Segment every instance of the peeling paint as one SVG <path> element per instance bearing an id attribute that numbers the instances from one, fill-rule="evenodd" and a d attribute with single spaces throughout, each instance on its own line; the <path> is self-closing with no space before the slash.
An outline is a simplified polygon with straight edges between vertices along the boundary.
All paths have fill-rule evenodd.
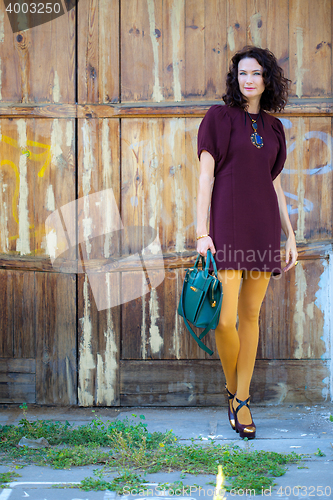
<path id="1" fill-rule="evenodd" d="M 9 242 L 8 219 L 8 213 L 7 204 L 4 198 L 3 193 L 5 193 L 5 190 L 3 182 L 3 174 L 0 170 L 0 187 L 3 187 L 0 190 L 0 208 L 1 206 L 0 215 L 0 245 L 2 253 L 7 253 L 9 248 Z"/>
<path id="2" fill-rule="evenodd" d="M 303 28 L 299 27 L 296 27 L 296 60 L 297 62 L 295 71 L 296 81 L 296 94 L 299 99 L 303 96 L 303 81 L 304 73 L 309 70 L 302 68 L 303 62 Z"/>
<path id="3" fill-rule="evenodd" d="M 233 26 L 229 26 L 227 30 L 227 40 L 230 51 L 233 52 L 235 51 L 235 42 L 234 31 Z"/>
<path id="4" fill-rule="evenodd" d="M 72 120 L 68 120 L 66 124 L 66 145 L 67 147 L 71 147 L 74 134 L 73 126 L 73 122 Z"/>
<path id="5" fill-rule="evenodd" d="M 18 205 L 19 211 L 19 236 L 16 242 L 16 251 L 20 252 L 20 255 L 30 254 L 30 242 L 29 223 L 28 200 L 29 193 L 27 177 L 27 158 L 26 154 L 21 154 L 19 161 L 19 173 L 20 177 L 19 192 L 19 201 Z M 27 142 L 26 123 L 24 119 L 17 119 L 18 141 L 18 145 L 21 150 L 26 150 L 27 146 Z"/>
<path id="6" fill-rule="evenodd" d="M 253 44 L 254 45 L 260 47 L 262 46 L 262 30 L 261 32 L 262 20 L 261 13 L 259 12 L 251 16 L 250 21 L 250 29 L 251 37 Z"/>
<path id="7" fill-rule="evenodd" d="M 152 288 L 150 293 L 149 306 L 149 312 L 151 324 L 149 329 L 150 337 L 150 344 L 151 350 L 154 354 L 158 353 L 163 345 L 163 339 L 159 332 L 159 328 L 157 324 L 159 317 L 159 311 L 158 298 L 157 294 L 156 289 Z"/>
<path id="8" fill-rule="evenodd" d="M 333 402 L 333 341 L 332 337 L 333 319 L 333 252 L 329 252 L 329 258 L 327 262 L 326 259 L 323 263 L 324 270 L 320 277 L 318 285 L 318 289 L 315 295 L 316 296 L 315 305 L 322 311 L 323 317 L 323 335 L 321 339 L 324 343 L 327 351 L 322 355 L 322 359 L 330 359 L 330 374 L 328 380 L 324 379 L 323 382 L 325 386 L 322 390 L 322 394 L 325 399 L 330 398 Z"/>
<path id="9" fill-rule="evenodd" d="M 182 99 L 181 91 L 180 74 L 179 68 L 180 62 L 179 50 L 181 45 L 180 43 L 181 37 L 181 11 L 183 8 L 183 4 L 178 0 L 174 0 L 173 5 L 171 11 L 171 25 L 172 47 L 172 54 L 173 76 L 174 101 L 181 101 Z"/>
<path id="10" fill-rule="evenodd" d="M 184 182 L 181 165 L 177 165 L 173 178 L 174 186 L 175 214 L 176 215 L 175 228 L 176 233 L 175 238 L 175 252 L 181 252 L 185 251 L 185 237 L 184 224 L 185 220 L 184 193 Z M 177 151 L 176 144 L 176 138 L 179 133 L 180 137 L 185 126 L 184 119 L 176 118 L 174 119 L 170 119 L 170 132 L 168 135 L 169 149 L 172 156 L 172 161 L 176 160 L 173 156 L 174 152 Z"/>
<path id="11" fill-rule="evenodd" d="M 102 119 L 102 157 L 103 179 L 103 188 L 105 189 L 112 188 L 111 175 L 112 171 L 111 160 L 111 153 L 109 141 L 109 123 L 107 119 Z M 106 211 L 105 231 L 104 232 L 105 236 L 104 245 L 104 254 L 105 258 L 109 258 L 110 256 L 111 234 L 112 222 L 112 212 L 111 207 Z"/>
<path id="12" fill-rule="evenodd" d="M 90 213 L 89 208 L 89 199 L 88 195 L 91 189 L 91 180 L 92 172 L 94 165 L 93 148 L 92 150 L 91 139 L 92 134 L 91 131 L 91 126 L 88 120 L 84 120 L 84 123 L 82 127 L 83 135 L 83 164 L 82 181 L 82 185 L 84 200 L 84 216 L 80 225 L 82 224 L 83 230 L 84 239 L 86 243 L 86 253 L 88 260 L 91 252 L 91 244 L 88 238 L 91 234 L 92 226 L 92 220 L 89 216 Z"/>
<path id="13" fill-rule="evenodd" d="M 4 41 L 4 10 L 2 9 L 0 9 L 0 43 L 3 43 Z"/>
<path id="14" fill-rule="evenodd" d="M 304 129 L 305 129 L 304 118 L 299 118 L 298 131 L 296 141 L 296 161 L 298 176 L 297 196 L 298 198 L 298 213 L 296 234 L 296 238 L 298 242 L 305 242 L 305 211 L 304 207 L 305 191 L 303 171 L 303 138 L 305 134 Z"/>
<path id="15" fill-rule="evenodd" d="M 2 67 L 1 69 L 2 61 L 0 57 L 0 102 L 2 99 Z"/>
<path id="16" fill-rule="evenodd" d="M 84 315 L 80 320 L 82 331 L 82 339 L 79 348 L 79 374 L 78 397 L 79 406 L 92 406 L 94 401 L 92 392 L 93 382 L 91 371 L 95 369 L 96 366 L 94 360 L 91 343 L 92 341 L 92 326 L 90 312 L 91 305 L 90 303 L 88 291 L 88 277 L 86 274 L 83 288 L 84 310 Z"/>
<path id="17" fill-rule="evenodd" d="M 66 372 L 67 392 L 67 399 L 71 404 L 75 404 L 76 402 L 76 395 L 74 390 L 73 389 L 73 371 L 71 368 L 69 358 L 66 356 L 65 360 L 66 364 Z"/>
<path id="18" fill-rule="evenodd" d="M 46 238 L 46 249 L 51 259 L 52 260 L 56 259 L 57 254 L 58 254 L 57 250 L 58 248 L 57 235 L 56 231 L 53 229 L 46 233 L 45 240 Z M 42 246 L 45 247 L 45 244 Z"/>
<path id="19" fill-rule="evenodd" d="M 154 0 L 147 0 L 150 30 L 150 36 L 152 44 L 154 64 L 153 62 L 153 69 L 154 83 L 152 99 L 156 102 L 159 102 L 163 100 L 163 95 L 161 91 L 159 77 L 159 65 L 158 42 L 156 36 L 155 30 L 156 28 L 155 17 Z"/>
<path id="20" fill-rule="evenodd" d="M 52 124 L 51 137 L 51 153 L 52 161 L 55 165 L 56 167 L 58 164 L 58 158 L 62 156 L 62 141 L 63 141 L 61 124 L 60 123 L 59 119 L 54 119 Z"/>
<path id="21" fill-rule="evenodd" d="M 97 389 L 96 404 L 110 406 L 115 403 L 116 395 L 116 389 L 118 365 L 117 360 L 117 346 L 115 340 L 115 329 L 112 318 L 111 309 L 110 307 L 107 311 L 107 328 L 104 332 L 104 337 L 106 341 L 104 356 L 104 362 L 102 355 L 98 353 L 97 358 Z M 105 278 L 109 303 L 111 303 L 111 285 L 110 274 L 106 272 Z"/>
<path id="22" fill-rule="evenodd" d="M 295 283 L 296 299 L 295 310 L 293 320 L 296 326 L 295 338 L 295 342 L 297 342 L 297 346 L 294 354 L 296 359 L 301 359 L 304 355 L 303 347 L 304 331 L 304 326 L 306 323 L 306 315 L 304 311 L 304 303 L 306 295 L 307 289 L 306 276 L 303 268 L 300 262 L 299 264 L 295 269 Z"/>
<path id="23" fill-rule="evenodd" d="M 147 349 L 146 344 L 147 340 L 146 335 L 146 300 L 145 296 L 146 292 L 146 280 L 144 274 L 142 274 L 142 290 L 141 294 L 142 306 L 142 313 L 141 334 L 141 355 L 143 360 L 145 360 L 147 356 Z"/>
<path id="24" fill-rule="evenodd" d="M 53 101 L 56 102 L 60 102 L 61 97 L 60 88 L 59 77 L 57 72 L 55 69 L 54 75 L 53 94 Z"/>
<path id="25" fill-rule="evenodd" d="M 50 184 L 47 189 L 46 198 L 46 209 L 50 211 L 54 211 L 55 209 L 55 200 L 53 188 L 52 184 Z"/>
<path id="26" fill-rule="evenodd" d="M 180 316 L 178 313 L 177 308 L 175 310 L 175 318 L 174 325 L 175 325 L 173 333 L 173 350 L 176 357 L 176 359 L 180 359 L 180 345 L 179 336 L 180 332 L 179 328 Z M 179 289 L 179 279 L 176 279 L 176 297 L 180 297 L 181 292 Z"/>

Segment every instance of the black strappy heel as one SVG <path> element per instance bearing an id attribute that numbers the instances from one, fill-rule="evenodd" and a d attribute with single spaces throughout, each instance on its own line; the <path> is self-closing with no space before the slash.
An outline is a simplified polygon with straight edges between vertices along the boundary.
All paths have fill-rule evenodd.
<path id="1" fill-rule="evenodd" d="M 235 394 L 232 394 L 227 388 L 227 384 L 225 384 L 225 388 L 228 394 L 228 416 L 230 424 L 233 430 L 236 430 L 235 423 L 236 425 L 236 420 L 234 411 L 232 406 L 232 404 L 230 409 L 230 400 L 233 400 L 235 396 Z"/>
<path id="2" fill-rule="evenodd" d="M 240 409 L 244 406 L 245 406 L 250 410 L 249 405 L 248 404 L 250 399 L 250 395 L 246 400 L 243 401 L 239 400 L 236 396 L 236 400 L 239 404 L 235 411 L 235 429 L 237 433 L 239 433 L 241 438 L 243 438 L 254 439 L 256 435 L 256 427 L 253 421 L 252 415 L 250 411 L 252 423 L 251 424 L 245 425 L 239 423 L 237 418 L 237 414 Z"/>

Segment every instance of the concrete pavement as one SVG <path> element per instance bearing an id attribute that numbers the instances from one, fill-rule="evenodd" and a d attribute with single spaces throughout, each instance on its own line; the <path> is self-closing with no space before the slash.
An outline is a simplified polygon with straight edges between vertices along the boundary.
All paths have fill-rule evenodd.
<path id="1" fill-rule="evenodd" d="M 274 480 L 278 484 L 273 489 L 256 495 L 249 491 L 227 493 L 226 498 L 251 498 L 292 499 L 297 497 L 305 499 L 322 498 L 333 498 L 333 422 L 328 421 L 333 412 L 333 405 L 328 403 L 309 406 L 305 405 L 251 406 L 254 420 L 257 426 L 257 439 L 248 442 L 241 440 L 231 428 L 227 418 L 227 408 L 94 408 L 94 413 L 91 408 L 28 407 L 28 420 L 41 419 L 65 421 L 79 425 L 85 424 L 97 417 L 104 421 L 129 417 L 133 414 L 144 415 L 149 432 L 173 430 L 183 444 L 191 443 L 191 439 L 201 443 L 213 439 L 216 443 L 227 444 L 235 444 L 252 449 L 288 453 L 292 451 L 306 455 L 301 468 L 296 464 L 290 465 L 285 475 Z M 116 498 L 115 492 L 83 492 L 77 489 L 56 489 L 50 484 L 36 484 L 40 483 L 53 483 L 74 482 L 93 475 L 93 470 L 101 468 L 96 466 L 80 467 L 70 470 L 55 470 L 48 467 L 29 466 L 18 471 L 22 476 L 9 487 L 0 492 L 0 500 L 15 500 L 28 497 L 32 500 L 103 500 Z M 215 480 L 215 476 L 189 476 L 181 478 L 180 472 L 149 474 L 144 478 L 151 483 L 149 499 L 164 496 L 156 494 L 155 484 L 181 480 L 186 484 L 194 485 L 190 495 L 184 495 L 179 492 L 173 497 L 165 491 L 164 498 L 193 499 L 205 498 L 212 500 L 213 487 L 206 482 Z M 0 424 L 17 424 L 22 417 L 22 410 L 17 407 L 3 405 L 0 409 Z M 0 465 L 0 472 L 6 472 L 10 468 Z M 142 495 L 127 497 L 142 499 Z M 105 480 L 111 480 L 112 476 L 107 476 Z M 198 486 L 203 488 L 200 492 Z"/>

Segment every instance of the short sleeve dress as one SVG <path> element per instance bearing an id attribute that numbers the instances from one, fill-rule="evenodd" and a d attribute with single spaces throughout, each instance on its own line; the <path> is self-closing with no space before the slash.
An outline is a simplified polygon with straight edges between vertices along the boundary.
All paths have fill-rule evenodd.
<path id="1" fill-rule="evenodd" d="M 214 174 L 214 182 L 211 201 L 209 233 L 216 249 L 214 257 L 218 269 L 256 270 L 270 272 L 274 275 L 281 274 L 280 244 L 281 234 L 281 223 L 277 196 L 272 182 L 282 170 L 286 157 L 286 142 L 282 123 L 276 118 L 262 111 L 258 115 L 250 114 L 253 119 L 257 120 L 257 132 L 263 139 L 263 147 L 259 149 L 252 144 L 250 137 L 253 132 L 251 121 L 247 113 L 241 108 L 224 105 L 213 105 L 206 114 L 200 125 L 198 133 L 198 159 L 204 149 L 212 155 L 215 161 Z"/>

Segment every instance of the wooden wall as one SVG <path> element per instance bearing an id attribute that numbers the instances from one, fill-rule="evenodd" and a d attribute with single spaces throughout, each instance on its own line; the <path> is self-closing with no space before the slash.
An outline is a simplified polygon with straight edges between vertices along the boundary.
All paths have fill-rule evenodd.
<path id="1" fill-rule="evenodd" d="M 80 0 L 75 8 L 51 22 L 13 35 L 2 2 L 0 5 L 0 402 L 93 406 L 98 405 L 161 405 L 200 406 L 225 404 L 223 376 L 217 353 L 211 359 L 195 346 L 176 312 L 185 270 L 195 257 L 196 196 L 199 168 L 196 152 L 196 133 L 202 117 L 212 104 L 221 102 L 228 63 L 233 53 L 249 42 L 273 50 L 291 83 L 290 103 L 280 117 L 285 128 L 289 156 L 281 179 L 299 246 L 301 263 L 281 279 L 271 280 L 260 318 L 260 341 L 252 391 L 254 402 L 314 402 L 332 399 L 333 240 L 332 229 L 333 202 L 332 197 L 333 147 L 332 44 L 333 8 L 330 0 Z M 59 269 L 52 266 L 45 230 L 46 218 L 72 200 L 112 188 L 124 226 L 152 226 L 159 238 L 164 259 L 165 277 L 160 285 L 138 298 L 105 310 L 98 310 L 87 275 L 66 265 Z M 96 268 L 108 259 L 130 256 L 131 247 L 117 248 L 106 234 L 98 249 L 88 253 L 87 267 Z M 145 285 L 142 269 L 135 267 L 115 270 L 119 291 Z M 151 275 L 159 271 L 153 251 L 149 257 L 155 269 Z M 89 207 L 84 217 L 94 224 Z M 215 350 L 213 333 L 207 343 Z"/>

